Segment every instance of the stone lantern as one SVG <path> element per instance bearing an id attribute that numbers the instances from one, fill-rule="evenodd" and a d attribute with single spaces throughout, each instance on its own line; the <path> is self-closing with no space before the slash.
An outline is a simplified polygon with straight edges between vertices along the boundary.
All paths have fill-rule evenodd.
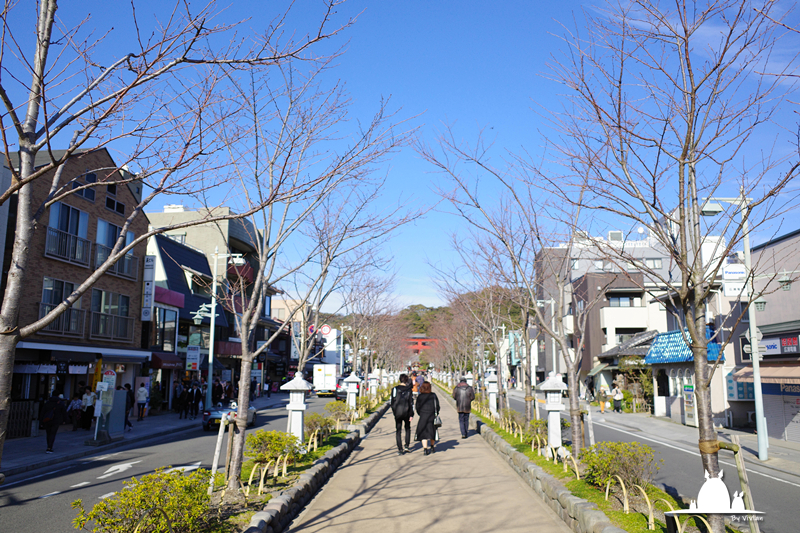
<path id="1" fill-rule="evenodd" d="M 343 381 L 346 383 L 347 391 L 347 405 L 352 409 L 356 409 L 356 400 L 358 393 L 358 384 L 360 384 L 362 380 L 352 373 Z"/>
<path id="2" fill-rule="evenodd" d="M 383 387 L 385 387 L 389 385 L 390 379 L 389 373 L 385 371 L 381 371 L 381 383 Z"/>
<path id="3" fill-rule="evenodd" d="M 548 413 L 548 447 L 558 449 L 562 448 L 561 430 L 560 411 L 565 409 L 562 399 L 562 392 L 567 389 L 567 385 L 563 382 L 561 374 L 556 374 L 551 371 L 546 380 L 536 387 L 546 393 L 546 398 L 545 409 Z"/>
<path id="4" fill-rule="evenodd" d="M 368 375 L 369 387 L 369 392 L 371 396 L 375 396 L 377 393 L 378 384 L 379 376 L 373 372 Z"/>
<path id="5" fill-rule="evenodd" d="M 304 442 L 304 412 L 308 406 L 305 403 L 305 398 L 306 392 L 313 389 L 313 385 L 305 381 L 298 373 L 291 381 L 281 386 L 281 390 L 288 391 L 290 397 L 289 402 L 286 408 L 289 412 L 287 432 L 297 437 L 301 443 Z"/>
<path id="6" fill-rule="evenodd" d="M 469 371 L 466 375 L 466 377 L 468 385 L 472 387 L 474 384 L 474 377 L 472 373 L 470 372 Z"/>
<path id="7" fill-rule="evenodd" d="M 496 374 L 491 374 L 486 380 L 487 390 L 489 397 L 489 405 L 492 415 L 496 416 L 498 413 L 497 407 L 498 391 L 498 382 Z"/>

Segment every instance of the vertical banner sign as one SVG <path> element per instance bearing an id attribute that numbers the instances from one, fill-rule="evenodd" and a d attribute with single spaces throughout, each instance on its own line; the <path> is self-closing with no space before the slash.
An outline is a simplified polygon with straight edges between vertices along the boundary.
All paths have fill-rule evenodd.
<path id="1" fill-rule="evenodd" d="M 187 346 L 186 364 L 186 370 L 191 371 L 198 371 L 200 362 L 200 346 L 192 345 Z"/>
<path id="2" fill-rule="evenodd" d="M 694 393 L 694 385 L 688 384 L 683 385 L 684 392 L 683 398 L 684 402 L 685 424 L 689 426 L 697 427 L 698 426 L 696 410 L 696 405 Z"/>
<path id="3" fill-rule="evenodd" d="M 91 387 L 94 391 L 94 384 L 101 382 L 102 378 L 102 358 L 98 358 L 95 364 L 95 371 L 93 375 L 93 381 Z"/>
<path id="4" fill-rule="evenodd" d="M 141 309 L 141 322 L 148 322 L 152 320 L 153 299 L 154 291 L 154 282 L 155 256 L 151 255 L 145 256 L 143 279 L 143 297 Z"/>

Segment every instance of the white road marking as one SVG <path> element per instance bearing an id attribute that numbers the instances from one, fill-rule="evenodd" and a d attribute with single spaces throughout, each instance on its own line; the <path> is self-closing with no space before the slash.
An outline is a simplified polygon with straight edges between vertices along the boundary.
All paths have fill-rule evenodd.
<path id="1" fill-rule="evenodd" d="M 73 485 L 69 488 L 76 488 L 88 485 L 92 484 L 91 483 L 87 481 L 83 482 Z"/>
<path id="2" fill-rule="evenodd" d="M 164 472 L 167 473 L 174 471 L 180 471 L 187 472 L 191 471 L 196 470 L 200 467 L 201 461 L 188 465 L 181 466 L 170 468 Z"/>
<path id="3" fill-rule="evenodd" d="M 50 475 L 59 472 L 73 467 L 74 465 L 70 466 L 59 469 L 42 474 L 17 481 L 10 483 L 5 483 L 1 486 L 4 488 L 29 481 L 35 479 Z"/>
<path id="4" fill-rule="evenodd" d="M 649 441 L 695 456 L 700 457 L 700 453 L 661 441 L 614 427 L 610 425 L 594 422 L 594 424 L 629 435 L 635 438 Z M 800 488 L 800 484 L 785 480 L 777 477 L 773 474 L 764 473 L 751 468 L 747 472 L 757 474 L 772 480 L 778 481 Z M 736 468 L 735 464 L 720 460 L 719 463 Z M 759 466 L 755 463 L 750 463 L 756 466 Z"/>
<path id="5" fill-rule="evenodd" d="M 61 491 L 56 491 L 39 497 L 39 499 L 44 499 L 52 496 L 57 495 L 61 493 Z"/>
<path id="6" fill-rule="evenodd" d="M 94 457 L 82 462 L 83 464 L 87 464 L 91 462 L 92 462 L 100 461 L 120 454 L 123 452 L 117 452 L 109 454 L 108 454 L 96 457 Z"/>
<path id="7" fill-rule="evenodd" d="M 100 498 L 97 499 L 105 499 L 115 495 L 117 493 L 115 492 L 111 492 L 98 497 Z"/>
<path id="8" fill-rule="evenodd" d="M 97 479 L 104 479 L 123 472 L 128 470 L 132 468 L 134 464 L 140 463 L 143 461 L 139 460 L 128 463 L 119 464 L 111 467 L 105 471 L 104 475 L 97 477 Z"/>

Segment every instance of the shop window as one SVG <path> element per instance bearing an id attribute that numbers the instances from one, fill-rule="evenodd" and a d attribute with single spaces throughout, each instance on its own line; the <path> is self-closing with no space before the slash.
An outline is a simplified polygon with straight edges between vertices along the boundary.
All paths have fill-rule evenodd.
<path id="1" fill-rule="evenodd" d="M 155 331 L 155 342 L 151 349 L 166 352 L 175 352 L 176 343 L 178 314 L 175 310 L 160 308 L 156 308 L 156 312 L 154 313 L 155 323 L 154 327 Z"/>

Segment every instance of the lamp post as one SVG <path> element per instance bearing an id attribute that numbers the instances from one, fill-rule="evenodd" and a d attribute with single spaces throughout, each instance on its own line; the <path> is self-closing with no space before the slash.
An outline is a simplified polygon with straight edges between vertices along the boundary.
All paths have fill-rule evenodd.
<path id="1" fill-rule="evenodd" d="M 546 304 L 550 304 L 551 322 L 551 331 L 555 333 L 555 319 L 554 308 L 555 300 L 551 298 L 546 300 L 537 300 L 537 306 L 542 308 Z M 557 366 L 557 362 L 556 345 L 555 339 L 551 334 L 551 346 L 553 362 L 553 372 L 558 372 Z"/>
<path id="2" fill-rule="evenodd" d="M 748 306 L 749 332 L 753 370 L 756 424 L 758 444 L 758 453 L 760 461 L 766 461 L 768 457 L 768 440 L 766 422 L 764 411 L 760 371 L 760 353 L 758 339 L 758 333 L 755 313 L 752 305 Z M 749 279 L 748 284 L 749 294 L 754 296 L 754 277 L 752 272 L 748 217 L 749 213 L 749 203 L 752 199 L 745 197 L 743 188 L 737 198 L 707 198 L 701 210 L 702 216 L 713 216 L 723 212 L 722 206 L 718 202 L 722 202 L 737 206 L 741 213 L 745 269 Z"/>
<path id="3" fill-rule="evenodd" d="M 217 289 L 218 261 L 219 257 L 230 258 L 234 258 L 234 265 L 241 265 L 246 263 L 241 254 L 218 254 L 218 247 L 215 246 L 211 297 L 211 305 L 203 304 L 193 315 L 194 324 L 199 326 L 202 322 L 203 318 L 210 318 L 210 336 L 209 340 L 208 375 L 206 397 L 204 405 L 207 410 L 212 406 L 212 378 L 214 355 L 216 313 L 217 297 L 216 299 Z"/>

